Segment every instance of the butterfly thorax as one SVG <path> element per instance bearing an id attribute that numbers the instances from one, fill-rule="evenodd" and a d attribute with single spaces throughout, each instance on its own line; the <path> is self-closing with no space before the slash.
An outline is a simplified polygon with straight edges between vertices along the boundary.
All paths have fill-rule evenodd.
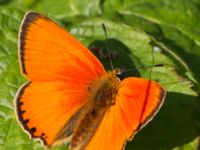
<path id="1" fill-rule="evenodd" d="M 71 138 L 70 147 L 72 149 L 84 149 L 84 148 L 88 143 L 90 139 L 91 139 L 99 125 L 105 113 L 111 106 L 115 104 L 115 101 L 118 89 L 119 83 L 120 82 L 116 75 L 117 70 L 113 70 L 115 71 L 110 72 L 101 78 L 93 82 L 89 88 L 89 93 L 90 93 L 87 101 L 85 105 L 74 115 L 76 120 L 76 125 L 73 129 L 72 140 Z"/>

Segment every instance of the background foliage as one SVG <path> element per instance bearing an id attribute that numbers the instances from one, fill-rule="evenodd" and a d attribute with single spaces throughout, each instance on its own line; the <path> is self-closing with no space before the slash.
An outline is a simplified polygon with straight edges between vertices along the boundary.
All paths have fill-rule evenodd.
<path id="1" fill-rule="evenodd" d="M 22 19 L 25 12 L 32 10 L 40 12 L 48 16 L 56 21 L 70 32 L 83 43 L 95 52 L 101 61 L 109 68 L 108 60 L 102 57 L 99 52 L 106 54 L 105 42 L 105 38 L 101 25 L 102 22 L 107 26 L 110 46 L 115 55 L 113 62 L 115 67 L 138 68 L 137 71 L 133 71 L 130 75 L 135 75 L 149 78 L 151 72 L 151 78 L 161 83 L 167 89 L 167 95 L 165 103 L 156 117 L 144 129 L 137 133 L 133 141 L 129 142 L 126 147 L 127 150 L 192 150 L 199 149 L 200 117 L 199 99 L 200 89 L 200 0 L 139 0 L 86 0 L 82 1 L 76 0 L 60 0 L 57 2 L 53 0 L 0 0 L 0 150 L 19 150 L 23 149 L 30 150 L 45 150 L 40 142 L 36 141 L 30 140 L 27 134 L 23 132 L 16 120 L 13 102 L 17 89 L 26 81 L 20 74 L 17 53 L 17 36 L 19 27 Z M 139 69 L 143 66 L 151 66 L 154 64 L 165 64 L 161 67 L 152 67 L 144 69 Z M 53 149 L 66 149 L 66 146 L 60 146 Z"/>

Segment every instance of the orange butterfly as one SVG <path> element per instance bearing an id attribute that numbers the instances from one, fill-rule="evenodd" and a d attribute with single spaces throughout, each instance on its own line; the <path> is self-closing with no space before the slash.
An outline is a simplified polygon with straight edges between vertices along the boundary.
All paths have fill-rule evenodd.
<path id="1" fill-rule="evenodd" d="M 16 111 L 19 122 L 24 129 L 34 138 L 40 138 L 47 147 L 51 147 L 57 144 L 68 143 L 70 149 L 83 150 L 81 149 L 92 150 L 118 150 L 123 149 L 127 140 L 131 140 L 136 132 L 149 122 L 159 109 L 164 101 L 165 91 L 161 85 L 153 81 L 141 78 L 131 77 L 121 80 L 117 76 L 121 69 L 116 69 L 107 73 L 104 68 L 97 58 L 92 53 L 73 37 L 50 19 L 38 13 L 33 12 L 29 12 L 24 17 L 19 34 L 19 54 L 20 64 L 23 74 L 30 80 L 20 88 L 16 97 Z"/>

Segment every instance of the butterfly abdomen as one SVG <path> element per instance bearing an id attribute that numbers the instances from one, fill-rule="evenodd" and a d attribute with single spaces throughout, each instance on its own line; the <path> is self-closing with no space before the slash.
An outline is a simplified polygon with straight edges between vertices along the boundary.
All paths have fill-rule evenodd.
<path id="1" fill-rule="evenodd" d="M 99 125 L 106 111 L 113 105 L 115 101 L 115 97 L 117 93 L 119 83 L 114 73 L 110 73 L 103 77 L 97 82 L 98 84 L 94 83 L 92 87 L 90 88 L 92 89 L 87 103 L 80 110 L 82 113 L 82 117 L 80 116 L 81 119 L 76 122 L 79 122 L 77 127 L 75 127 L 71 142 L 70 143 L 70 148 L 73 149 L 82 149 L 88 144 L 90 139 L 91 139 Z"/>

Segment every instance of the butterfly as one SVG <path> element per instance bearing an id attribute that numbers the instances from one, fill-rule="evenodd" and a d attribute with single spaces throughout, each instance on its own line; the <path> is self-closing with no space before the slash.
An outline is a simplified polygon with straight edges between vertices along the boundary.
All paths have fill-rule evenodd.
<path id="1" fill-rule="evenodd" d="M 106 150 L 119 150 L 124 148 L 127 140 L 131 140 L 137 132 L 149 122 L 155 115 L 163 103 L 166 92 L 162 86 L 154 81 L 135 77 L 129 77 L 122 80 L 117 76 L 121 73 L 121 69 L 115 69 L 107 72 L 98 59 L 85 47 L 71 35 L 53 21 L 39 13 L 33 12 L 29 12 L 25 14 L 19 32 L 19 59 L 21 71 L 28 81 L 19 89 L 15 99 L 15 108 L 18 121 L 21 126 L 31 137 L 40 139 L 46 146 L 50 148 L 55 145 L 67 143 L 71 150 Z"/>

